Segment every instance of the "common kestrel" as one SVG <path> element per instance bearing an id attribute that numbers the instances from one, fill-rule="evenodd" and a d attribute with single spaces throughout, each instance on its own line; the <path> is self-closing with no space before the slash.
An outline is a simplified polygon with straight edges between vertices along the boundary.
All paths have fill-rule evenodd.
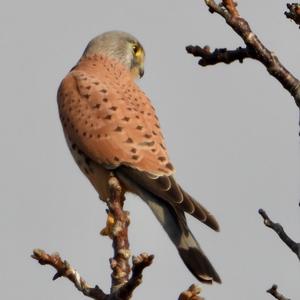
<path id="1" fill-rule="evenodd" d="M 204 283 L 221 282 L 220 278 L 189 229 L 184 214 L 188 213 L 216 231 L 220 228 L 216 220 L 209 212 L 178 185 L 173 177 L 174 169 L 169 159 L 166 147 L 155 110 L 150 101 L 135 83 L 135 79 L 142 77 L 144 70 L 144 63 L 145 53 L 143 47 L 136 38 L 127 33 L 116 31 L 111 31 L 98 36 L 90 41 L 78 63 L 72 69 L 63 80 L 59 88 L 57 97 L 60 116 L 68 146 L 77 164 L 90 181 L 99 194 L 100 198 L 105 201 L 109 196 L 108 180 L 112 171 L 119 180 L 124 192 L 130 191 L 138 195 L 148 204 L 174 244 L 186 266 L 197 279 Z"/>

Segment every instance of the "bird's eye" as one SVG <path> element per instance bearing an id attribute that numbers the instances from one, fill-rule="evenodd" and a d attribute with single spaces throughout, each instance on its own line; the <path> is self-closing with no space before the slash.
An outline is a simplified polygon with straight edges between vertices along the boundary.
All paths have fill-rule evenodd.
<path id="1" fill-rule="evenodd" d="M 139 50 L 139 49 L 138 45 L 134 44 L 132 47 L 134 53 L 137 54 Z"/>

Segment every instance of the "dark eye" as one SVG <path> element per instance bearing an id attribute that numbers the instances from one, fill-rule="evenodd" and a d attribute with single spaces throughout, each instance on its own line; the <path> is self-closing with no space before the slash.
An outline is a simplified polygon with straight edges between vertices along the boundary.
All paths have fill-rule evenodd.
<path id="1" fill-rule="evenodd" d="M 133 48 L 133 52 L 136 54 L 138 52 L 139 48 L 137 45 L 133 45 L 132 48 Z"/>

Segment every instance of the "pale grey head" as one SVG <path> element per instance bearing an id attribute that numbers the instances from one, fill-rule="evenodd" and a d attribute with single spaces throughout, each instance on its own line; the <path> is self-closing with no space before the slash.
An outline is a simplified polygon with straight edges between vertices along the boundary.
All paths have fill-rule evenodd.
<path id="1" fill-rule="evenodd" d="M 90 41 L 87 46 L 82 56 L 104 55 L 116 59 L 126 67 L 132 73 L 134 77 L 142 77 L 144 73 L 144 65 L 145 53 L 143 48 L 139 41 L 135 37 L 128 33 L 119 31 L 109 31 L 97 36 Z"/>

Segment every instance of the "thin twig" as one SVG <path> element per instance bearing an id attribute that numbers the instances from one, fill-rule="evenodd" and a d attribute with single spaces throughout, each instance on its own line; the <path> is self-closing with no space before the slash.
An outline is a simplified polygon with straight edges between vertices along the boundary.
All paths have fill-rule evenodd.
<path id="1" fill-rule="evenodd" d="M 271 294 L 273 297 L 279 300 L 289 300 L 291 299 L 287 298 L 278 292 L 277 289 L 278 288 L 277 285 L 274 284 L 271 288 L 267 290 L 267 293 Z"/>
<path id="2" fill-rule="evenodd" d="M 187 46 L 186 51 L 196 57 L 201 57 L 201 58 L 198 63 L 202 66 L 214 65 L 218 63 L 224 63 L 229 64 L 237 60 L 241 63 L 242 63 L 245 58 L 253 58 L 253 53 L 248 50 L 250 49 L 240 47 L 234 50 L 227 50 L 226 48 L 216 49 L 212 52 L 211 51 L 209 47 L 210 46 L 204 46 L 206 47 L 202 48 L 199 46 Z"/>
<path id="3" fill-rule="evenodd" d="M 254 33 L 245 19 L 241 17 L 237 9 L 237 4 L 231 0 L 223 0 L 219 5 L 213 0 L 204 0 L 211 13 L 216 13 L 223 17 L 228 25 L 242 38 L 246 46 L 245 48 L 237 48 L 241 50 L 230 51 L 222 49 L 217 49 L 210 53 L 212 57 L 209 57 L 209 53 L 203 49 L 200 47 L 195 49 L 195 46 L 188 46 L 187 49 L 188 53 L 194 54 L 197 50 L 202 49 L 202 50 L 197 53 L 202 58 L 199 62 L 200 65 L 205 66 L 215 64 L 219 62 L 230 63 L 236 60 L 241 61 L 245 58 L 252 58 L 262 63 L 270 74 L 280 82 L 283 86 L 294 98 L 296 104 L 300 109 L 300 81 L 289 72 L 280 62 L 276 55 L 264 46 L 264 45 Z"/>
<path id="4" fill-rule="evenodd" d="M 262 217 L 266 226 L 269 227 L 275 231 L 283 242 L 296 254 L 299 260 L 300 260 L 300 243 L 297 243 L 290 238 L 286 233 L 283 228 L 281 224 L 277 223 L 275 223 L 271 220 L 267 214 L 263 209 L 259 209 L 259 213 Z"/>
<path id="5" fill-rule="evenodd" d="M 96 285 L 93 289 L 67 261 L 63 261 L 58 253 L 51 254 L 47 254 L 44 250 L 38 249 L 33 250 L 32 258 L 36 259 L 42 265 L 50 265 L 56 269 L 57 273 L 54 275 L 53 280 L 63 277 L 67 278 L 74 283 L 75 287 L 86 296 L 87 296 L 93 299 L 100 300 L 107 300 L 108 296 Z"/>

